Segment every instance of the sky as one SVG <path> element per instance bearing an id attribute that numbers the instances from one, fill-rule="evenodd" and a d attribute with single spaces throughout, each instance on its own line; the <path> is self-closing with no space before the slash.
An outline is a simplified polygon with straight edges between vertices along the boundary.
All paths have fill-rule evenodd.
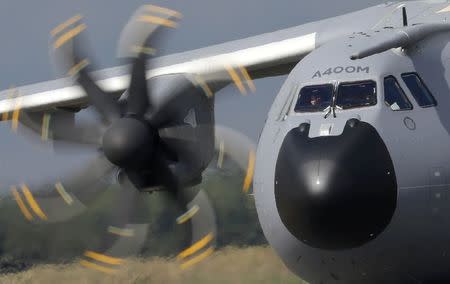
<path id="1" fill-rule="evenodd" d="M 148 2 L 140 0 L 58 0 L 1 0 L 0 5 L 0 89 L 55 79 L 55 74 L 49 59 L 48 47 L 50 30 L 75 14 L 82 14 L 88 27 L 87 32 L 92 55 L 96 60 L 98 68 L 112 67 L 119 64 L 115 57 L 116 45 L 121 29 L 135 10 L 142 4 L 153 4 L 170 8 L 182 12 L 183 18 L 179 28 L 168 33 L 162 49 L 163 55 L 189 50 L 269 32 L 355 11 L 381 3 L 381 0 L 344 0 L 338 1 L 318 0 L 161 0 Z M 30 142 L 30 139 L 12 132 L 8 123 L 0 123 L 0 192 L 8 188 L 11 184 L 23 181 L 30 181 L 55 179 L 83 161 L 91 152 L 77 151 L 69 155 L 54 155 L 51 151 L 51 147 Z M 217 94 L 225 99 L 217 100 L 216 115 L 217 123 L 232 127 L 246 134 L 256 142 L 272 102 L 286 78 L 286 76 L 264 79 L 255 81 L 257 92 L 244 98 L 232 85 Z"/>

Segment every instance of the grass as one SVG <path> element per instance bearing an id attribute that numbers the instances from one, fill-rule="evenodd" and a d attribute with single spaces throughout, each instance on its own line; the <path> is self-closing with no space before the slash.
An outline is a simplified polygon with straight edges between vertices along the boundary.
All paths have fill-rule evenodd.
<path id="1" fill-rule="evenodd" d="M 229 283 L 243 283 L 248 284 L 259 283 L 305 284 L 288 270 L 270 247 L 251 247 L 242 249 L 232 248 L 227 248 L 216 252 L 199 264 L 183 270 L 175 259 L 129 259 L 116 274 L 106 274 L 85 268 L 78 264 L 56 265 L 42 265 L 34 267 L 24 272 L 0 276 L 0 283 L 7 284 L 49 283 L 84 284 L 96 283 L 101 284 L 131 283 L 135 284 L 160 283 L 176 284 Z"/>

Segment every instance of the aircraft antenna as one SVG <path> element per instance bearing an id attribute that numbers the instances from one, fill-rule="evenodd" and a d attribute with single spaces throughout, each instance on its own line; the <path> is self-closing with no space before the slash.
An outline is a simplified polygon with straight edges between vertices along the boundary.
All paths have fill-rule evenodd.
<path id="1" fill-rule="evenodd" d="M 402 9 L 403 21 L 403 25 L 404 27 L 408 26 L 408 21 L 406 7 L 403 7 Z"/>

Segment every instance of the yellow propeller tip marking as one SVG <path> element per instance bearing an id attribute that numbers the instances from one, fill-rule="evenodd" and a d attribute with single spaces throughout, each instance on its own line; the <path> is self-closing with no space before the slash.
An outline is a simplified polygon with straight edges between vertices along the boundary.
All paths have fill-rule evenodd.
<path id="1" fill-rule="evenodd" d="M 30 190 L 27 185 L 23 184 L 21 187 L 26 200 L 31 208 L 35 213 L 37 216 L 43 220 L 48 220 L 48 219 L 47 215 L 43 212 L 39 205 L 34 198 Z"/>
<path id="2" fill-rule="evenodd" d="M 132 237 L 135 235 L 135 231 L 132 229 L 120 228 L 112 226 L 109 226 L 108 228 L 108 232 L 112 234 L 114 234 L 123 237 Z"/>
<path id="3" fill-rule="evenodd" d="M 131 51 L 136 54 L 138 54 L 142 53 L 148 55 L 155 55 L 157 52 L 158 51 L 154 48 L 143 46 L 141 46 L 135 45 L 131 47 Z"/>
<path id="4" fill-rule="evenodd" d="M 195 76 L 195 80 L 197 83 L 203 90 L 207 96 L 208 97 L 210 98 L 214 96 L 214 94 L 213 92 L 202 77 L 200 76 Z"/>
<path id="5" fill-rule="evenodd" d="M 247 84 L 252 92 L 256 92 L 256 87 L 253 81 L 246 68 L 244 67 L 240 67 L 240 70 L 245 79 Z"/>
<path id="6" fill-rule="evenodd" d="M 91 251 L 86 251 L 84 254 L 84 256 L 95 260 L 101 262 L 111 265 L 119 265 L 125 262 L 124 261 L 124 260 L 120 258 L 117 258 L 109 256 Z"/>
<path id="7" fill-rule="evenodd" d="M 249 190 L 253 179 L 255 164 L 256 156 L 254 151 L 252 149 L 249 153 L 249 159 L 248 163 L 247 172 L 244 180 L 243 189 L 244 193 L 248 193 Z"/>
<path id="8" fill-rule="evenodd" d="M 1 121 L 2 120 L 3 121 L 7 121 L 9 118 L 9 112 L 6 112 L 2 113 Z"/>
<path id="9" fill-rule="evenodd" d="M 203 237 L 202 239 L 195 243 L 190 247 L 181 252 L 176 258 L 180 260 L 183 259 L 195 253 L 206 246 L 209 243 L 213 240 L 214 236 L 212 232 Z"/>
<path id="10" fill-rule="evenodd" d="M 181 224 L 185 223 L 193 217 L 199 210 L 200 209 L 198 205 L 194 205 L 194 206 L 187 211 L 187 212 L 180 216 L 176 219 L 177 223 L 177 224 Z"/>
<path id="11" fill-rule="evenodd" d="M 79 73 L 79 72 L 90 64 L 89 60 L 87 59 L 83 59 L 83 60 L 76 64 L 72 67 L 69 70 L 67 74 L 70 76 L 74 76 Z"/>
<path id="12" fill-rule="evenodd" d="M 150 5 L 145 5 L 145 7 L 148 11 L 162 14 L 175 17 L 178 18 L 182 18 L 182 14 L 180 12 L 167 8 L 148 4 Z"/>
<path id="13" fill-rule="evenodd" d="M 87 268 L 99 271 L 100 272 L 108 274 L 114 274 L 118 272 L 117 270 L 110 268 L 105 267 L 91 262 L 85 260 L 81 260 L 79 264 Z"/>
<path id="14" fill-rule="evenodd" d="M 21 109 L 22 99 L 20 98 L 16 98 L 15 101 L 15 108 L 12 115 L 12 122 L 11 126 L 13 131 L 17 131 L 19 123 Z"/>
<path id="15" fill-rule="evenodd" d="M 184 270 L 200 262 L 209 256 L 214 252 L 214 248 L 213 247 L 209 247 L 209 248 L 200 254 L 193 258 L 185 262 L 180 265 L 180 268 Z"/>
<path id="16" fill-rule="evenodd" d="M 70 195 L 65 189 L 62 183 L 60 182 L 59 182 L 55 184 L 55 187 L 57 191 L 65 202 L 66 203 L 69 205 L 72 205 L 74 201 L 73 202 L 73 198 Z"/>
<path id="17" fill-rule="evenodd" d="M 57 34 L 61 32 L 68 27 L 74 24 L 82 19 L 83 17 L 82 15 L 78 14 L 69 19 L 65 22 L 59 25 L 53 29 L 50 33 L 52 36 L 56 36 Z"/>
<path id="18" fill-rule="evenodd" d="M 46 112 L 43 116 L 42 122 L 41 137 L 41 138 L 43 141 L 47 141 L 49 138 L 49 128 L 51 116 L 51 114 L 47 113 Z"/>
<path id="19" fill-rule="evenodd" d="M 224 152 L 225 146 L 223 141 L 220 141 L 219 148 L 219 156 L 217 162 L 217 166 L 219 169 L 222 168 L 223 164 L 224 156 Z"/>
<path id="20" fill-rule="evenodd" d="M 171 20 L 162 18 L 160 17 L 147 15 L 143 15 L 138 18 L 138 21 L 143 22 L 159 25 L 171 28 L 175 28 L 177 27 L 177 23 Z"/>
<path id="21" fill-rule="evenodd" d="M 59 37 L 54 43 L 54 49 L 58 49 L 59 48 L 67 42 L 75 37 L 85 30 L 87 28 L 86 24 L 80 24 Z"/>
<path id="22" fill-rule="evenodd" d="M 16 96 L 18 92 L 17 88 L 13 85 L 11 86 L 10 86 L 7 97 L 9 99 L 14 99 Z M 4 112 L 1 117 L 1 121 L 8 121 L 9 119 L 9 112 Z M 15 101 L 16 107 L 17 109 L 17 101 Z M 16 100 L 18 100 L 17 98 Z"/>
<path id="23" fill-rule="evenodd" d="M 30 212 L 26 206 L 18 191 L 16 187 L 11 187 L 11 191 L 17 203 L 19 208 L 24 216 L 28 221 L 31 221 L 33 218 L 32 214 Z"/>
<path id="24" fill-rule="evenodd" d="M 231 78 L 236 86 L 239 90 L 242 95 L 246 95 L 247 93 L 247 92 L 237 72 L 230 66 L 227 66 L 225 67 Z"/>

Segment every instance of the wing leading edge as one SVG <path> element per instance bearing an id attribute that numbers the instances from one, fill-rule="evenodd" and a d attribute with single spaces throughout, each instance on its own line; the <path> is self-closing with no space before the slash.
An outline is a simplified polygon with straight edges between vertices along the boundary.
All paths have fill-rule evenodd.
<path id="1" fill-rule="evenodd" d="M 284 73 L 279 67 L 293 62 L 297 62 L 316 47 L 315 42 L 315 32 L 304 35 L 231 51 L 202 57 L 196 55 L 201 54 L 202 49 L 155 59 L 157 68 L 147 71 L 147 78 L 178 73 L 185 73 L 208 77 L 210 75 L 223 71 L 225 66 L 240 66 L 246 68 L 254 78 L 265 76 L 257 73 L 273 74 Z M 22 110 L 36 110 L 36 111 L 58 107 L 64 107 L 81 105 L 86 102 L 86 95 L 80 87 L 72 84 L 74 80 L 67 78 L 21 87 L 16 90 L 17 97 L 9 89 L 0 93 L 0 113 L 6 113 L 14 111 L 19 105 Z M 125 67 L 115 67 L 96 72 L 96 77 L 100 78 L 97 82 L 105 91 L 114 92 L 124 90 L 129 83 L 129 75 L 123 74 Z M 203 49 L 206 53 L 210 49 L 224 49 L 221 45 Z M 254 39 L 250 38 L 247 42 L 251 43 Z"/>
<path id="2" fill-rule="evenodd" d="M 391 13 L 392 7 L 384 5 L 374 7 L 341 16 L 269 33 L 186 52 L 155 58 L 152 63 L 153 69 L 147 71 L 147 78 L 172 74 L 183 73 L 200 76 L 206 80 L 214 80 L 214 76 L 228 67 L 235 68 L 245 68 L 253 79 L 286 74 L 304 57 L 312 51 L 327 42 L 336 38 L 350 34 L 355 30 L 355 17 L 363 18 L 365 23 L 358 28 L 362 30 L 371 28 L 385 12 Z M 74 80 L 70 78 L 61 79 L 20 87 L 14 91 L 8 90 L 0 92 L 0 117 L 13 112 L 19 108 L 24 111 L 46 111 L 58 108 L 76 108 L 87 105 L 87 97 L 83 90 L 78 86 L 74 84 Z M 127 73 L 127 66 L 122 66 L 101 70 L 93 74 L 102 89 L 116 94 L 125 90 L 129 83 L 130 79 Z"/>

